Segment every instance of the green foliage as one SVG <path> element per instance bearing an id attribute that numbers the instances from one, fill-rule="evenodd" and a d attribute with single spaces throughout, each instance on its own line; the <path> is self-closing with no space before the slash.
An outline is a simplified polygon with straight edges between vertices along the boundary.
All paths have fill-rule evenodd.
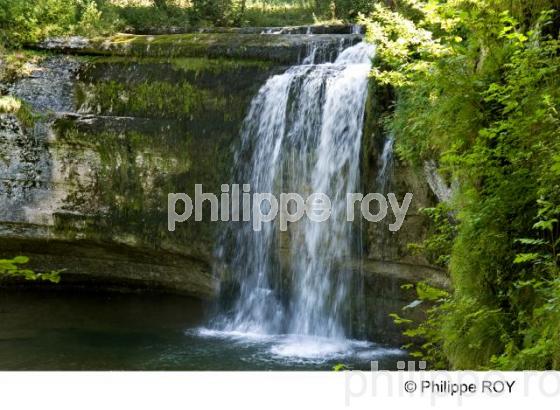
<path id="1" fill-rule="evenodd" d="M 439 203 L 435 208 L 425 208 L 420 210 L 429 217 L 431 221 L 430 230 L 428 238 L 419 244 L 413 243 L 408 246 L 413 252 L 424 255 L 428 261 L 434 265 L 442 267 L 448 267 L 450 261 L 453 242 L 456 236 L 456 224 L 453 219 L 450 207 L 447 203 Z"/>
<path id="2" fill-rule="evenodd" d="M 416 286 L 417 296 L 418 294 L 419 299 L 423 301 L 434 302 L 441 300 L 449 296 L 448 292 L 442 289 L 439 289 L 435 287 L 431 286 L 425 282 L 419 282 Z"/>
<path id="3" fill-rule="evenodd" d="M 108 7 L 119 22 L 121 28 L 126 31 L 143 33 L 149 31 L 164 32 L 171 27 L 181 29 L 185 29 L 191 26 L 195 19 L 192 9 L 170 2 L 165 2 L 165 5 L 154 2 L 154 5 L 138 4 L 126 4 Z"/>
<path id="4" fill-rule="evenodd" d="M 77 10 L 75 1 L 71 0 L 0 0 L 0 35 L 3 43 L 9 46 L 17 46 L 46 36 L 62 34 L 71 30 L 71 26 L 75 22 Z"/>
<path id="5" fill-rule="evenodd" d="M 0 0 L 0 44 L 10 48 L 17 48 L 23 45 L 41 40 L 49 36 L 72 35 L 76 34 L 90 37 L 111 34 L 120 31 L 142 33 L 163 33 L 173 30 L 190 30 L 198 27 L 219 26 L 286 26 L 311 24 L 324 21 L 337 23 L 356 20 L 359 14 L 370 12 L 376 2 L 367 0 L 194 0 L 154 0 L 150 1 L 132 0 Z"/>
<path id="6" fill-rule="evenodd" d="M 356 19 L 361 14 L 367 14 L 372 11 L 376 2 L 369 0 L 315 0 L 312 4 L 315 15 L 325 18 L 345 20 L 349 20 Z"/>
<path id="7" fill-rule="evenodd" d="M 45 273 L 37 273 L 20 265 L 26 265 L 29 261 L 29 258 L 25 256 L 17 256 L 12 259 L 0 259 L 0 279 L 4 277 L 20 277 L 29 280 L 43 280 L 58 283 L 60 280 L 60 271 L 53 271 Z"/>
<path id="8" fill-rule="evenodd" d="M 426 320 L 416 324 L 414 320 L 404 317 L 411 312 L 409 309 L 403 309 L 401 315 L 394 313 L 389 314 L 393 321 L 397 325 L 403 327 L 403 334 L 411 339 L 409 343 L 402 347 L 408 349 L 411 356 L 415 358 L 426 360 L 432 368 L 448 368 L 448 362 L 441 349 L 443 342 L 443 338 L 440 329 L 440 320 L 446 314 L 449 297 L 448 292 L 434 287 L 424 282 L 419 282 L 415 286 L 418 299 L 423 302 L 418 306 L 413 309 L 425 309 Z"/>
<path id="9" fill-rule="evenodd" d="M 389 316 L 390 317 L 392 318 L 394 323 L 398 325 L 410 324 L 414 322 L 410 319 L 404 318 L 395 313 L 390 313 Z"/>
<path id="10" fill-rule="evenodd" d="M 242 17 L 240 24 L 244 26 L 269 27 L 278 27 L 294 25 L 302 25 L 313 24 L 318 17 L 311 5 L 304 3 L 289 1 L 284 2 L 264 3 L 252 2 L 248 3 L 247 7 Z"/>
<path id="11" fill-rule="evenodd" d="M 119 21 L 115 14 L 112 13 L 108 7 L 100 7 L 95 0 L 81 0 L 78 4 L 78 14 L 76 27 L 74 33 L 86 36 L 96 36 L 111 32 L 119 26 Z"/>
<path id="12" fill-rule="evenodd" d="M 31 51 L 20 51 L 14 52 L 3 49 L 0 44 L 0 83 L 10 83 L 19 78 L 31 75 L 33 68 L 43 57 L 43 56 Z"/>
<path id="13" fill-rule="evenodd" d="M 21 101 L 18 99 L 12 96 L 3 96 L 1 97 L 0 98 L 0 113 L 15 113 L 19 111 L 21 107 Z"/>
<path id="14" fill-rule="evenodd" d="M 246 1 L 244 0 L 193 0 L 195 14 L 199 19 L 209 21 L 219 26 L 225 26 L 238 25 L 240 22 L 245 11 Z"/>
<path id="15" fill-rule="evenodd" d="M 114 7 L 107 0 L 0 0 L 0 42 L 9 47 L 13 48 L 40 40 L 48 36 L 54 36 L 74 34 L 79 34 L 92 36 L 114 31 L 120 27 L 120 23 L 113 11 Z"/>
<path id="16" fill-rule="evenodd" d="M 7 96 L 0 96 L 0 113 L 8 113 L 15 114 L 19 121 L 21 125 L 27 128 L 32 128 L 34 125 L 38 115 L 33 112 L 28 104 L 21 100 L 15 97 L 9 95 Z"/>
<path id="17" fill-rule="evenodd" d="M 537 368 L 558 368 L 560 343 L 558 335 L 558 259 L 560 204 L 560 116 L 560 65 L 557 0 L 532 2 L 495 0 L 416 1 L 408 0 L 396 12 L 378 6 L 368 21 L 369 37 L 378 44 L 379 61 L 373 74 L 379 81 L 391 84 L 396 88 L 398 100 L 388 128 L 397 138 L 397 151 L 402 159 L 418 164 L 427 159 L 436 160 L 442 172 L 458 183 L 453 202 L 445 206 L 454 218 L 452 226 L 436 223 L 432 237 L 417 248 L 432 255 L 432 261 L 449 266 L 454 290 L 450 297 L 430 308 L 425 322 L 408 335 L 425 338 L 428 348 L 419 350 L 443 367 L 463 368 L 486 368 L 490 366 L 512 369 Z M 440 209 L 433 219 L 446 215 Z"/>

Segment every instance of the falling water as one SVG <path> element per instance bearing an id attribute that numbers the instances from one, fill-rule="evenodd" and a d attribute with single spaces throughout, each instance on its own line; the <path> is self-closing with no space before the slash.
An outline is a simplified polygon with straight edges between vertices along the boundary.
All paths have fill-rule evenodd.
<path id="1" fill-rule="evenodd" d="M 389 135 L 385 139 L 382 151 L 378 158 L 378 171 L 376 179 L 376 192 L 386 195 L 390 192 L 391 188 L 390 184 L 393 179 L 394 161 L 394 149 L 393 151 L 394 140 L 393 135 Z M 389 219 L 384 219 L 378 223 L 374 238 L 374 245 L 372 248 L 376 253 L 373 257 L 383 260 L 392 258 L 391 251 L 391 244 L 394 240 L 394 233 L 389 230 Z"/>
<path id="2" fill-rule="evenodd" d="M 304 60 L 304 64 L 291 67 L 284 73 L 271 77 L 253 99 L 243 127 L 241 146 L 237 153 L 236 182 L 250 184 L 251 192 L 265 192 L 277 195 L 281 192 L 296 192 L 305 197 L 313 192 L 326 193 L 332 202 L 330 218 L 322 224 L 305 219 L 289 226 L 288 232 L 280 232 L 276 223 L 264 224 L 262 231 L 254 232 L 250 223 L 230 222 L 220 242 L 219 251 L 227 277 L 239 286 L 233 305 L 213 326 L 224 331 L 263 335 L 288 334 L 342 341 L 351 336 L 352 307 L 359 305 L 358 278 L 354 276 L 350 261 L 360 253 L 355 239 L 358 233 L 354 225 L 346 221 L 346 193 L 358 192 L 360 148 L 370 62 L 374 49 L 371 44 L 359 43 L 342 51 L 333 63 L 310 64 L 315 57 Z"/>
<path id="3" fill-rule="evenodd" d="M 391 178 L 391 174 L 393 169 L 393 146 L 394 138 L 391 136 L 385 140 L 382 152 L 380 158 L 379 162 L 380 162 L 379 170 L 376 181 L 377 183 L 377 191 L 380 193 L 385 194 L 388 192 L 389 186 L 388 185 Z"/>

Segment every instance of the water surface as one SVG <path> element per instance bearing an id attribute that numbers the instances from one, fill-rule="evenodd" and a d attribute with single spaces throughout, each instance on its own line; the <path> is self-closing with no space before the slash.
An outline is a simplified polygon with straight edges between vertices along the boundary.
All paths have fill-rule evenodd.
<path id="1" fill-rule="evenodd" d="M 323 338 L 288 335 L 257 335 L 209 330 L 203 326 L 208 323 L 203 302 L 188 298 L 169 295 L 105 293 L 77 291 L 15 290 L 0 290 L 0 370 L 330 370 L 335 364 L 343 363 L 352 368 L 368 369 L 371 360 L 379 360 L 381 368 L 396 369 L 395 361 L 403 359 L 402 352 L 395 348 L 364 341 L 335 341 Z"/>

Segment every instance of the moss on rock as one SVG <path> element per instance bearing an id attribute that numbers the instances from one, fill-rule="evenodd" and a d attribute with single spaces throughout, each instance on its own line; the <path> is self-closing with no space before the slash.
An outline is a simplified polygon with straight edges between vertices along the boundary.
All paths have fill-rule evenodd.
<path id="1" fill-rule="evenodd" d="M 214 95 L 209 91 L 199 89 L 185 81 L 175 84 L 157 81 L 140 83 L 132 87 L 116 81 L 106 81 L 81 89 L 79 100 L 81 106 L 89 106 L 96 113 L 110 113 L 114 115 L 165 118 L 185 118 L 199 114 L 204 110 L 221 111 L 226 111 L 227 99 L 222 96 Z"/>
<path id="2" fill-rule="evenodd" d="M 184 192 L 194 197 L 194 184 L 202 184 L 205 192 L 219 193 L 221 184 L 231 182 L 232 155 L 247 108 L 253 95 L 276 68 L 263 61 L 213 60 L 205 58 L 75 57 L 53 57 L 44 61 L 46 76 L 39 86 L 29 78 L 15 85 L 31 106 L 40 106 L 45 115 L 31 128 L 22 128 L 13 114 L 1 114 L 10 118 L 5 124 L 7 139 L 0 146 L 0 154 L 6 163 L 2 213 L 0 245 L 17 244 L 17 250 L 32 256 L 37 270 L 66 269 L 65 275 L 90 280 L 143 283 L 149 288 L 166 288 L 209 298 L 213 289 L 211 263 L 214 240 L 220 224 L 210 223 L 206 208 L 202 222 L 189 221 L 177 225 L 174 233 L 167 230 L 167 197 L 169 193 Z M 64 104 L 53 105 L 61 98 L 48 98 L 62 82 L 70 89 Z M 69 74 L 68 64 L 77 69 Z M 73 249 L 69 256 L 65 249 Z"/>
<path id="3" fill-rule="evenodd" d="M 121 34 L 106 38 L 98 38 L 81 42 L 77 44 L 67 44 L 64 40 L 47 41 L 38 45 L 39 48 L 54 49 L 78 54 L 146 57 L 194 57 L 233 58 L 263 61 L 272 61 L 284 64 L 290 64 L 298 61 L 306 54 L 310 46 L 318 46 L 327 52 L 331 51 L 336 52 L 339 48 L 342 40 L 349 45 L 361 41 L 361 36 L 354 34 L 335 35 L 321 34 L 311 36 L 303 34 L 283 35 L 285 36 L 259 34 L 213 33 L 189 33 L 187 34 L 155 35 L 143 35 Z"/>

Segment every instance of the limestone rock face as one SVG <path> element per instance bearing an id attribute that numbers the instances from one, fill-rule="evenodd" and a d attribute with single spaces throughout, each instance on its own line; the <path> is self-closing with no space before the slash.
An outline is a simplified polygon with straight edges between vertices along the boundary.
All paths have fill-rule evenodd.
<path id="1" fill-rule="evenodd" d="M 394 232 L 389 231 L 388 223 L 394 222 L 394 217 L 390 212 L 387 219 L 382 223 L 367 223 L 364 232 L 365 251 L 368 261 L 387 262 L 396 267 L 400 264 L 430 267 L 429 262 L 423 257 L 415 254 L 409 249 L 409 244 L 422 242 L 427 236 L 430 223 L 429 218 L 421 212 L 421 209 L 435 206 L 439 200 L 431 187 L 423 167 L 417 167 L 401 162 L 396 155 L 388 172 L 385 195 L 388 191 L 395 194 L 400 204 L 407 193 L 412 193 L 413 197 L 404 222 L 398 231 Z M 390 110 L 395 101 L 390 89 L 376 85 L 372 80 L 370 85 L 368 106 L 366 110 L 366 117 L 363 136 L 362 161 L 363 188 L 365 192 L 379 192 L 378 174 L 382 166 L 381 162 L 384 143 L 390 136 L 386 134 L 383 125 L 383 118 Z"/>
<path id="2" fill-rule="evenodd" d="M 403 285 L 426 281 L 433 286 L 449 288 L 449 280 L 444 270 L 431 265 L 423 256 L 413 253 L 409 247 L 410 243 L 420 243 L 429 235 L 430 219 L 420 209 L 436 206 L 440 189 L 436 189 L 425 167 L 416 167 L 400 162 L 396 156 L 388 173 L 385 191 L 394 193 L 400 204 L 406 193 L 412 193 L 413 197 L 404 222 L 398 231 L 390 232 L 387 224 L 393 222 L 392 215 L 384 223 L 364 223 L 363 230 L 364 257 L 362 262 L 367 312 L 367 331 L 369 336 L 376 340 L 405 342 L 401 329 L 395 325 L 389 315 L 391 312 L 401 314 L 404 306 L 417 304 L 414 290 L 404 290 Z M 384 116 L 389 113 L 394 102 L 394 97 L 390 89 L 378 86 L 372 81 L 370 85 L 364 130 L 362 152 L 362 180 L 364 192 L 379 192 L 378 176 L 381 166 L 382 154 L 385 142 L 390 136 L 386 134 L 383 123 Z M 421 315 L 422 309 L 411 309 L 412 314 Z"/>
<path id="3" fill-rule="evenodd" d="M 253 94 L 275 69 L 270 64 L 258 61 L 210 60 L 205 58 L 155 59 L 95 58 L 61 56 L 48 56 L 31 76 L 20 80 L 10 88 L 11 93 L 26 102 L 38 116 L 31 126 L 24 127 L 13 114 L 0 114 L 0 248 L 3 256 L 26 255 L 31 258 L 32 267 L 41 270 L 64 269 L 64 282 L 96 286 L 133 287 L 171 290 L 205 298 L 212 297 L 215 286 L 211 266 L 216 223 L 197 222 L 178 224 L 175 233 L 167 230 L 167 193 L 182 192 L 194 195 L 194 184 L 202 184 L 205 192 L 220 193 L 220 184 L 230 182 L 233 150 L 248 105 Z"/>

